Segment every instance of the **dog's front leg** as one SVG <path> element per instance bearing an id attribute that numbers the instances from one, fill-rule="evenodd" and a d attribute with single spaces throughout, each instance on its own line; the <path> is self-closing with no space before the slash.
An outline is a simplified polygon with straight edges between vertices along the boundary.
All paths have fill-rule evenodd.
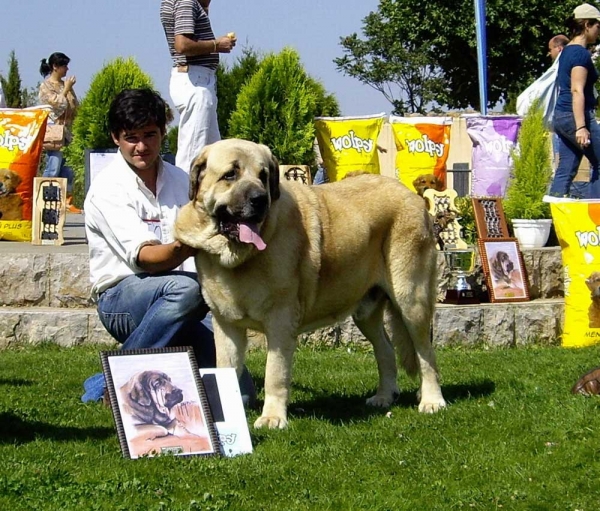
<path id="1" fill-rule="evenodd" d="M 213 314 L 213 322 L 215 342 L 217 367 L 234 367 L 239 378 L 242 373 L 245 359 L 247 343 L 247 338 L 246 329 L 234 326 L 224 321 L 217 316 Z"/>
<path id="2" fill-rule="evenodd" d="M 287 406 L 289 401 L 291 382 L 291 372 L 293 357 L 296 346 L 297 330 L 288 314 L 282 313 L 275 319 L 271 325 L 265 325 L 268 349 L 265 376 L 265 400 L 262 415 L 255 422 L 255 428 L 267 427 L 273 429 L 283 429 L 287 427 Z"/>

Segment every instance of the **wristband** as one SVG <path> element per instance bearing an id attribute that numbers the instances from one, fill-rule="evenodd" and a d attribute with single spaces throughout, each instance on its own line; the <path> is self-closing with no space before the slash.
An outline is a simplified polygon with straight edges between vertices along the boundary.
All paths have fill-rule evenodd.
<path id="1" fill-rule="evenodd" d="M 586 128 L 585 124 L 584 126 L 578 127 L 576 130 L 576 132 L 582 129 L 585 129 Z"/>
<path id="2" fill-rule="evenodd" d="M 212 52 L 217 53 L 217 45 L 216 40 L 213 40 L 214 47 L 214 51 Z"/>

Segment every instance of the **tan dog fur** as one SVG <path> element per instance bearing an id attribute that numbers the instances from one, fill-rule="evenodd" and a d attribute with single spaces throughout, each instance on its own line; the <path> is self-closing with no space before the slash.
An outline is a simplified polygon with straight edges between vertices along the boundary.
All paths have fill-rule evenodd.
<path id="1" fill-rule="evenodd" d="M 22 210 L 23 200 L 20 195 L 16 191 L 18 186 L 21 182 L 21 177 L 16 173 L 8 169 L 0 169 L 0 221 L 22 220 Z"/>
<path id="2" fill-rule="evenodd" d="M 284 428 L 287 424 L 287 408 L 290 392 L 292 360 L 298 334 L 334 323 L 352 315 L 357 326 L 373 344 L 379 372 L 377 393 L 366 401 L 370 405 L 388 407 L 398 395 L 395 346 L 402 364 L 410 375 L 421 374 L 419 411 L 432 413 L 444 406 L 430 335 L 436 295 L 436 251 L 431 222 L 423 200 L 395 179 L 372 175 L 359 175 L 334 183 L 309 187 L 279 182 L 278 163 L 267 147 L 242 140 L 228 139 L 206 147 L 193 164 L 191 176 L 191 202 L 181 209 L 175 228 L 175 236 L 182 242 L 198 249 L 196 263 L 204 296 L 213 313 L 218 366 L 242 369 L 247 345 L 246 331 L 251 328 L 265 333 L 268 347 L 265 381 L 265 400 L 262 415 L 255 423 L 256 427 Z M 267 248 L 263 250 L 223 233 L 219 220 L 228 215 L 254 219 Z"/>
<path id="3" fill-rule="evenodd" d="M 591 303 L 588 310 L 589 328 L 600 328 L 600 272 L 593 272 L 585 282 L 591 293 Z"/>

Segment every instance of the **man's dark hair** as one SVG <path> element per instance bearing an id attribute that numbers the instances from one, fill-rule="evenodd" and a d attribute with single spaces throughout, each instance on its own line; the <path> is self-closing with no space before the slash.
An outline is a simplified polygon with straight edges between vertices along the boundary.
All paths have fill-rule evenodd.
<path id="1" fill-rule="evenodd" d="M 118 138 L 122 131 L 129 131 L 139 129 L 154 123 L 160 129 L 162 134 L 166 132 L 167 114 L 167 105 L 157 92 L 147 88 L 140 88 L 138 89 L 128 89 L 121 92 L 115 97 L 110 106 L 108 114 L 108 126 L 112 135 Z"/>

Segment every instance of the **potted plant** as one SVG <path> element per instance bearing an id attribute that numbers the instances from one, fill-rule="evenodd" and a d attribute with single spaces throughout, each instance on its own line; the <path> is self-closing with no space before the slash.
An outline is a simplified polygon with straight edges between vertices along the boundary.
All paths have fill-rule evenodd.
<path id="1" fill-rule="evenodd" d="M 512 156 L 513 164 L 503 204 L 505 215 L 512 227 L 515 237 L 519 240 L 520 248 L 534 248 L 543 247 L 547 242 L 552 224 L 550 205 L 542 200 L 552 177 L 552 168 L 550 148 L 550 134 L 544 124 L 543 113 L 539 100 L 536 100 L 524 118 L 519 132 L 517 149 L 513 151 Z"/>

